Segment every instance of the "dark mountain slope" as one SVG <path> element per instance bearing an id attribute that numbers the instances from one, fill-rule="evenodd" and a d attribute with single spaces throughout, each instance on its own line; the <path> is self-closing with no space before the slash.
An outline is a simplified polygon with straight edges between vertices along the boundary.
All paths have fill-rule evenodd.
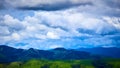
<path id="1" fill-rule="evenodd" d="M 114 47 L 105 48 L 101 47 L 97 47 L 93 48 L 80 48 L 76 50 L 81 51 L 90 52 L 92 54 L 96 54 L 104 56 L 106 56 L 114 58 L 120 58 L 120 48 Z"/>
<path id="2" fill-rule="evenodd" d="M 69 50 L 62 48 L 56 48 L 52 50 L 49 50 L 54 53 L 53 58 L 54 59 L 87 59 L 91 58 L 91 57 L 90 53 L 82 51 L 70 50 Z"/>
<path id="3" fill-rule="evenodd" d="M 0 46 L 0 62 L 6 62 L 19 61 L 23 61 L 31 59 L 54 59 L 52 60 L 60 59 L 58 60 L 67 59 L 65 60 L 72 59 L 90 59 L 91 57 L 90 53 L 86 52 L 73 50 L 69 50 L 62 48 L 58 48 L 50 50 L 39 50 L 31 48 L 27 50 L 22 49 L 18 49 L 6 46 Z"/>
<path id="4" fill-rule="evenodd" d="M 24 50 L 22 49 L 17 49 L 10 47 L 2 45 L 1 47 L 0 45 L 0 61 L 5 62 L 9 62 L 17 60 L 17 59 L 19 56 Z"/>

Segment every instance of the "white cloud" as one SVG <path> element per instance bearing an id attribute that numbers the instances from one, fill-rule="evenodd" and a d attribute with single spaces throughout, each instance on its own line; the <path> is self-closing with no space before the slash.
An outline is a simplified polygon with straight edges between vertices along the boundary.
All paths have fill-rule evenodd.
<path id="1" fill-rule="evenodd" d="M 118 29 L 120 29 L 120 17 L 103 17 L 104 21 L 105 20 L 112 25 Z"/>
<path id="2" fill-rule="evenodd" d="M 25 27 L 22 22 L 17 19 L 16 19 L 9 15 L 0 16 L 3 18 L 0 20 L 0 40 L 1 38 L 0 42 L 4 44 L 4 43 L 8 43 L 10 41 L 16 41 L 21 40 L 19 33 L 21 31 L 24 29 L 25 29 Z"/>
<path id="3" fill-rule="evenodd" d="M 7 27 L 0 26 L 0 35 L 3 36 L 1 35 L 5 36 L 3 35 L 9 35 L 10 33 L 10 32 Z"/>
<path id="4" fill-rule="evenodd" d="M 52 49 L 62 47 L 64 46 L 58 45 L 52 45 L 48 47 L 48 49 Z"/>
<path id="5" fill-rule="evenodd" d="M 118 32 L 120 29 L 120 19 L 117 17 L 116 17 L 113 18 L 100 15 L 102 16 L 97 16 L 93 14 L 94 15 L 85 12 L 81 12 L 81 10 L 82 9 L 77 9 L 82 7 L 76 7 L 78 8 L 74 8 L 66 10 L 50 12 L 44 11 L 35 11 L 33 16 L 27 16 L 22 20 L 21 21 L 18 19 L 11 16 L 7 14 L 3 16 L 2 15 L 2 19 L 0 22 L 0 30 L 1 28 L 0 37 L 0 43 L 4 43 L 8 42 L 15 43 L 15 44 L 25 40 L 25 39 L 30 40 L 26 42 L 30 44 L 23 47 L 27 48 L 34 47 L 38 48 L 45 47 L 44 45 L 49 46 L 52 48 L 57 47 L 57 45 L 59 45 L 63 46 L 63 43 L 70 45 L 69 47 L 73 45 L 79 45 L 83 43 L 86 44 L 86 41 L 89 45 L 89 43 L 97 45 L 102 44 L 100 45 L 110 44 L 108 45 L 112 44 L 112 40 L 110 40 L 106 38 L 102 38 L 94 37 L 94 36 L 104 34 L 108 35 L 109 33 L 113 32 L 117 29 Z M 79 40 L 71 40 L 75 38 L 72 38 L 78 36 L 76 37 L 86 36 L 90 36 L 95 38 L 88 39 L 83 41 Z M 83 9 L 82 10 L 84 11 L 88 8 L 93 7 L 91 6 L 84 6 Z M 58 40 L 60 41 L 54 42 L 49 42 L 46 40 Z M 105 40 L 109 41 L 105 43 L 101 43 L 104 42 L 101 40 Z M 62 39 L 66 40 L 65 42 L 63 41 L 61 42 L 60 40 Z M 83 33 L 82 30 L 80 33 L 79 29 L 83 29 Z M 98 11 L 98 9 L 96 9 L 96 7 L 92 9 L 94 9 Z M 94 33 L 89 33 L 87 32 L 91 31 Z M 15 41 L 16 42 L 11 42 L 11 41 Z M 38 45 L 38 44 L 42 44 L 43 45 Z M 87 8 L 84 9 L 84 7 L 85 7 Z M 69 40 L 67 39 L 68 37 L 69 39 Z M 77 0 L 76 1 L 77 3 Z"/>
<path id="6" fill-rule="evenodd" d="M 13 39 L 16 40 L 21 40 L 20 37 L 21 36 L 17 33 L 13 33 L 12 36 Z"/>
<path id="7" fill-rule="evenodd" d="M 42 24 L 46 24 L 50 26 L 51 27 L 61 27 L 67 29 L 68 29 L 68 30 L 70 33 L 76 35 L 74 34 L 78 35 L 76 34 L 80 35 L 75 31 L 79 28 L 85 29 L 87 30 L 91 30 L 95 33 L 100 34 L 107 34 L 114 31 L 116 28 L 116 27 L 112 25 L 114 24 L 110 24 L 107 22 L 103 20 L 105 19 L 101 19 L 104 17 L 101 16 L 100 18 L 92 17 L 86 14 L 78 13 L 80 12 L 72 13 L 72 15 L 70 11 L 69 13 L 69 9 L 68 11 L 64 11 L 52 12 L 35 12 L 35 17 L 38 17 L 38 19 L 41 19 Z M 106 29 L 106 30 L 103 29 L 107 28 Z M 112 23 L 114 23 L 113 21 Z M 119 25 L 118 23 L 117 25 Z"/>
<path id="8" fill-rule="evenodd" d="M 3 21 L 1 22 L 3 26 L 7 26 L 9 30 L 10 30 L 10 29 L 14 31 L 15 30 L 16 31 L 20 31 L 18 30 L 24 29 L 24 26 L 22 22 L 21 22 L 17 19 L 16 19 L 9 15 L 5 15 L 3 18 Z"/>
<path id="9" fill-rule="evenodd" d="M 47 34 L 47 38 L 54 39 L 59 39 L 59 36 L 52 32 L 48 32 Z"/>

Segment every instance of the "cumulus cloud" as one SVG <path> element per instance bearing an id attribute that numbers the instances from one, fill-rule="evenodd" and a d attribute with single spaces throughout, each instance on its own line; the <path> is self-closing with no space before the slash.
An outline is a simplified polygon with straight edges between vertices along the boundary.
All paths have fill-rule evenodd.
<path id="1" fill-rule="evenodd" d="M 0 35 L 0 43 L 3 44 L 9 44 L 7 45 L 23 48 L 28 48 L 32 47 L 45 49 L 59 47 L 73 48 L 84 47 L 104 46 L 118 46 L 120 43 L 120 38 L 119 40 L 120 34 L 120 18 L 119 14 L 120 10 L 119 5 L 115 5 L 111 6 L 110 3 L 119 4 L 118 0 L 115 1 L 111 0 L 112 1 L 105 0 L 107 1 L 95 0 L 48 0 L 44 1 L 38 0 L 34 1 L 34 0 L 8 0 L 3 0 L 7 5 L 5 6 L 4 5 L 3 1 L 1 1 L 0 2 L 4 7 L 7 7 L 10 9 L 8 10 L 12 10 L 11 13 L 15 10 L 18 13 L 13 14 L 14 15 L 9 14 L 9 11 L 7 11 L 8 9 L 3 10 L 6 11 L 3 15 L 0 16 L 0 30 L 1 28 Z M 25 10 L 46 10 L 44 11 L 32 11 L 28 13 L 28 11 L 22 11 Z M 21 12 L 23 12 L 22 15 L 25 16 L 21 18 Z M 20 8 L 19 10 L 15 8 Z M 11 8 L 13 8 L 15 9 L 11 9 Z M 0 12 L 2 12 L 1 9 Z M 66 10 L 61 10 L 64 9 Z M 37 45 L 40 44 L 42 45 Z"/>
<path id="2" fill-rule="evenodd" d="M 2 36 L 11 34 L 10 33 L 10 32 L 7 27 L 0 26 L 0 30 L 1 28 L 0 35 Z"/>
<path id="3" fill-rule="evenodd" d="M 30 47 L 34 46 L 37 48 L 42 48 L 47 46 L 48 47 L 52 47 L 52 45 L 59 45 L 62 47 L 68 47 L 66 48 L 75 47 L 80 47 L 99 46 L 106 46 L 106 45 L 110 46 L 120 43 L 115 41 L 116 38 L 113 39 L 109 37 L 112 35 L 118 35 L 120 30 L 119 25 L 119 17 L 114 17 L 112 20 L 111 17 L 101 16 L 99 18 L 92 16 L 91 15 L 77 12 L 71 12 L 71 10 L 67 10 L 65 11 L 58 11 L 54 12 L 38 11 L 34 12 L 34 16 L 26 16 L 21 22 L 20 20 L 9 15 L 2 16 L 0 25 L 2 30 L 0 33 L 1 36 L 0 39 L 3 39 L 0 42 L 7 43 L 9 42 L 9 45 L 15 46 L 19 44 L 20 46 L 17 47 Z M 108 42 L 101 44 L 104 40 L 108 41 Z M 28 43 L 23 46 L 21 46 L 22 44 L 20 43 Z M 39 44 L 44 44 L 42 45 L 37 45 Z M 14 38 L 14 42 L 13 40 Z M 113 43 L 114 41 L 114 44 Z"/>
<path id="4" fill-rule="evenodd" d="M 115 27 L 119 29 L 120 29 L 120 17 L 103 17 L 104 20 L 107 20 L 105 21 L 111 24 Z"/>
<path id="5" fill-rule="evenodd" d="M 53 39 L 59 39 L 59 35 L 58 37 L 55 33 L 51 32 L 48 32 L 47 35 L 48 38 Z"/>
<path id="6" fill-rule="evenodd" d="M 25 29 L 25 27 L 22 22 L 21 22 L 17 19 L 16 19 L 9 15 L 4 15 L 6 16 L 1 16 L 0 21 L 0 39 L 1 39 L 0 43 L 3 44 L 7 43 L 7 42 L 16 40 L 20 40 L 20 37 L 19 32 Z"/>
<path id="7" fill-rule="evenodd" d="M 85 14 L 79 13 L 68 13 L 68 11 L 62 13 L 60 12 L 55 12 L 57 13 L 49 12 L 50 13 L 46 12 L 47 13 L 40 12 L 36 12 L 35 15 L 40 16 L 42 16 L 43 19 L 41 20 L 45 21 L 41 23 L 45 24 L 43 23 L 45 23 L 46 26 L 46 24 L 50 26 L 48 27 L 59 27 L 57 28 L 61 27 L 65 29 L 67 29 L 67 31 L 70 31 L 75 33 L 76 31 L 76 35 L 77 34 L 76 30 L 81 33 L 85 33 L 89 34 L 87 33 L 91 34 L 89 33 L 94 34 L 101 34 L 101 35 L 114 33 L 118 31 L 119 31 L 119 27 L 115 27 L 120 25 L 119 24 L 118 22 L 116 26 L 115 26 L 114 22 L 111 22 L 111 23 L 104 18 L 106 17 L 97 18 L 89 16 Z M 64 18 L 63 16 L 64 14 Z M 68 25 L 69 23 L 69 27 Z M 107 30 L 104 30 L 105 29 Z"/>
<path id="8" fill-rule="evenodd" d="M 5 25 L 9 27 L 11 31 L 18 31 L 24 28 L 24 25 L 17 19 L 15 19 L 9 15 L 5 15 L 4 17 L 4 21 L 2 22 L 3 24 L 1 25 Z"/>

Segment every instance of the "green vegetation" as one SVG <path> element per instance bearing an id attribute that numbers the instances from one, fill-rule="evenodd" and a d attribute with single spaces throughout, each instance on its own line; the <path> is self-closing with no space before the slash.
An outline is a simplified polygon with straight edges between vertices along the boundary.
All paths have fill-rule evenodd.
<path id="1" fill-rule="evenodd" d="M 92 60 L 36 60 L 35 59 L 31 60 L 22 62 L 16 62 L 6 63 L 2 63 L 0 64 L 0 68 L 120 68 L 120 59 L 106 59 Z"/>

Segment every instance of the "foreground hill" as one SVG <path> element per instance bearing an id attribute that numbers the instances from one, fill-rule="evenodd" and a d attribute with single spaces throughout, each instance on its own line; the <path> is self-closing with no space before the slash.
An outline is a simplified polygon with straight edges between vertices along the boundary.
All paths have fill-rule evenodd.
<path id="1" fill-rule="evenodd" d="M 31 59 L 33 60 L 23 61 L 25 62 L 21 61 L 14 62 L 8 63 L 0 63 L 0 68 L 120 68 L 120 59 L 108 59 L 94 60 L 84 60 L 86 59 L 82 60 L 66 60 L 68 61 L 64 60 L 39 60 Z"/>

